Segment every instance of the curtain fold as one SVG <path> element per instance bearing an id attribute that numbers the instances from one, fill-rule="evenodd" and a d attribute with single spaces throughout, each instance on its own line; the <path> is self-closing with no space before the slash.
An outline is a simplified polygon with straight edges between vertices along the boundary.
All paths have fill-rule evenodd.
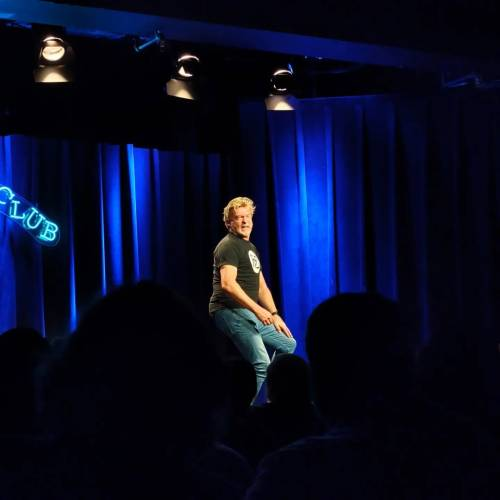
<path id="1" fill-rule="evenodd" d="M 295 113 L 269 113 L 268 118 L 277 218 L 279 226 L 279 264 L 283 277 L 281 281 L 285 315 L 300 338 L 305 330 L 307 316 L 318 303 L 336 292 L 374 290 L 399 301 L 419 324 L 412 342 L 424 346 L 434 334 L 457 336 L 463 345 L 473 329 L 490 330 L 497 321 L 498 292 L 494 292 L 492 277 L 498 275 L 494 252 L 498 239 L 498 175 L 500 158 L 496 144 L 498 101 L 496 94 L 426 97 L 366 97 L 338 98 L 303 101 Z M 489 338 L 490 350 L 495 339 Z"/>
<path id="2" fill-rule="evenodd" d="M 308 315 L 317 304 L 334 293 L 373 290 L 400 301 L 408 318 L 407 333 L 416 349 L 427 345 L 431 340 L 447 353 L 445 359 L 470 357 L 471 373 L 483 379 L 491 398 L 498 393 L 497 371 L 499 306 L 498 279 L 500 261 L 498 251 L 500 213 L 498 209 L 500 160 L 498 145 L 499 96 L 492 92 L 424 97 L 373 96 L 304 100 L 295 113 L 267 113 L 279 236 L 279 263 L 282 275 L 282 291 L 285 317 L 299 339 L 299 352 L 304 353 L 303 339 Z"/>

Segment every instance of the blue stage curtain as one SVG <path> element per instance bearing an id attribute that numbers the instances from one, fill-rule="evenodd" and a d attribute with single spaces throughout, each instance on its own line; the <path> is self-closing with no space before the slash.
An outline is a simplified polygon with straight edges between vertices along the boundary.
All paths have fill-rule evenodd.
<path id="1" fill-rule="evenodd" d="M 225 232 L 220 215 L 227 200 L 238 195 L 252 196 L 257 205 L 252 239 L 262 253 L 263 269 L 285 319 L 298 339 L 298 353 L 303 355 L 306 319 L 317 303 L 334 294 L 347 291 L 375 290 L 400 301 L 409 319 L 408 334 L 416 348 L 436 340 L 443 349 L 466 352 L 492 394 L 497 389 L 490 368 L 497 365 L 500 275 L 499 237 L 500 231 L 500 101 L 496 91 L 420 97 L 379 96 L 302 100 L 296 113 L 266 112 L 262 103 L 251 102 L 240 105 L 238 143 L 220 152 L 202 153 L 148 149 L 132 146 L 13 136 L 0 137 L 0 183 L 11 187 L 61 226 L 62 238 L 57 248 L 41 248 L 20 228 L 0 215 L 0 331 L 24 323 L 50 335 L 63 335 L 75 328 L 79 315 L 92 300 L 122 283 L 149 277 L 169 285 L 189 297 L 199 310 L 205 313 L 211 287 L 212 249 Z"/>
<path id="2" fill-rule="evenodd" d="M 0 215 L 0 331 L 19 325 L 33 326 L 49 336 L 64 336 L 76 327 L 79 315 L 97 298 L 120 284 L 145 279 L 152 279 L 168 284 L 190 298 L 202 312 L 208 311 L 208 300 L 211 284 L 212 250 L 225 231 L 221 218 L 223 203 L 221 192 L 226 170 L 219 154 L 168 152 L 125 145 L 91 144 L 79 141 L 31 138 L 19 136 L 5 136 L 0 139 L 0 184 L 6 185 L 38 207 L 40 211 L 61 226 L 61 240 L 56 247 L 42 247 L 16 224 Z M 224 198 L 233 195 L 228 190 Z"/>
<path id="3" fill-rule="evenodd" d="M 268 112 L 269 139 L 271 146 L 278 243 L 278 254 L 284 315 L 299 339 L 299 352 L 304 353 L 303 339 L 308 315 L 319 302 L 338 292 L 373 290 L 400 301 L 409 319 L 407 332 L 416 348 L 427 344 L 431 338 L 446 350 L 466 352 L 492 395 L 498 390 L 494 366 L 498 364 L 500 265 L 499 246 L 500 210 L 499 97 L 494 92 L 430 97 L 401 97 L 373 96 L 304 100 L 296 112 Z"/>

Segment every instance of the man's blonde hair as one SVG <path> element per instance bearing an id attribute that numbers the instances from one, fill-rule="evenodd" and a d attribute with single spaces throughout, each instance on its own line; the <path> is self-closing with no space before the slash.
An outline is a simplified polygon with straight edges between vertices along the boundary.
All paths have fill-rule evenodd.
<path id="1" fill-rule="evenodd" d="M 237 197 L 229 201 L 223 211 L 223 220 L 226 226 L 235 210 L 242 207 L 249 207 L 252 212 L 252 216 L 254 213 L 256 208 L 254 202 L 250 198 L 246 197 Z"/>

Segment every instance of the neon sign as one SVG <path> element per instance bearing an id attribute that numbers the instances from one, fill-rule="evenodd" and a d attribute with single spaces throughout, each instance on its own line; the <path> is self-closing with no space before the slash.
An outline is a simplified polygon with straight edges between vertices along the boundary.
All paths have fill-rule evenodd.
<path id="1" fill-rule="evenodd" d="M 58 225 L 51 221 L 29 202 L 12 191 L 9 187 L 0 184 L 0 212 L 4 214 L 19 225 L 33 237 L 38 243 L 48 246 L 55 246 L 58 242 L 60 237 L 60 233 Z"/>

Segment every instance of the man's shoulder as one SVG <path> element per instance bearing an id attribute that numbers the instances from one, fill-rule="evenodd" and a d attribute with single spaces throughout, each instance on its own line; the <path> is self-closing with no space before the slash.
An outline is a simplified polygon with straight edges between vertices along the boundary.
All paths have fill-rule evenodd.
<path id="1" fill-rule="evenodd" d="M 259 253 L 257 248 L 254 243 L 253 244 L 250 240 L 248 243 L 249 243 L 250 248 L 258 254 Z"/>
<path id="2" fill-rule="evenodd" d="M 224 238 L 222 238 L 215 248 L 213 253 L 215 262 L 222 263 L 220 262 L 225 262 L 229 263 L 233 265 L 238 265 L 242 257 L 243 251 L 241 247 L 233 236 L 232 238 L 229 232 Z"/>
<path id="3" fill-rule="evenodd" d="M 215 247 L 214 251 L 216 251 L 229 245 L 233 242 L 231 240 L 229 237 L 229 233 L 228 233 L 219 241 Z"/>
<path id="4" fill-rule="evenodd" d="M 219 244 L 218 242 L 216 246 L 215 244 L 215 250 L 216 250 L 222 246 L 228 245 L 232 243 L 232 240 L 229 238 L 230 234 L 231 233 L 227 233 L 224 237 L 219 240 Z"/>
<path id="5" fill-rule="evenodd" d="M 228 249 L 242 249 L 244 246 L 243 240 L 235 236 L 228 232 L 219 242 L 216 246 L 214 252 L 222 251 Z"/>

